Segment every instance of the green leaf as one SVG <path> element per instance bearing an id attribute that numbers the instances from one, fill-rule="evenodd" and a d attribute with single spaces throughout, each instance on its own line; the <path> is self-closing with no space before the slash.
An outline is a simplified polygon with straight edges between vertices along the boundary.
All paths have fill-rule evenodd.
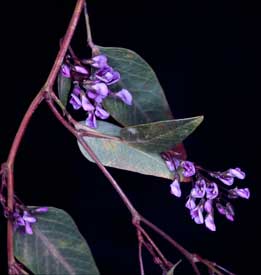
<path id="1" fill-rule="evenodd" d="M 123 88 L 129 90 L 133 97 L 133 103 L 131 107 L 116 98 L 108 97 L 103 103 L 104 107 L 108 110 L 114 119 L 125 126 L 135 125 L 140 124 L 157 121 L 171 119 L 173 119 L 169 106 L 159 82 L 154 72 L 147 62 L 141 58 L 138 54 L 130 50 L 122 48 L 104 47 L 99 47 L 100 51 L 108 57 L 108 64 L 121 73 L 121 81 L 114 87 L 113 91 L 118 91 Z"/>
<path id="2" fill-rule="evenodd" d="M 183 260 L 179 260 L 176 264 L 174 264 L 172 268 L 167 272 L 167 275 L 174 275 L 174 272 L 176 268 L 181 262 Z"/>
<path id="3" fill-rule="evenodd" d="M 145 152 L 136 148 L 130 146 L 125 142 L 119 139 L 115 140 L 103 138 L 85 137 L 84 139 L 86 142 L 92 149 L 104 166 L 107 166 L 126 170 L 148 175 L 151 175 L 164 178 L 173 179 L 173 175 L 168 169 L 165 163 L 159 155 L 154 153 Z M 107 122 L 102 121 L 98 121 L 98 127 L 96 130 L 101 133 L 114 137 L 120 137 L 120 132 L 122 128 Z M 93 162 L 92 158 L 89 155 L 84 149 L 78 142 L 80 149 L 83 154 L 88 160 Z M 82 124 L 78 124 L 77 129 L 85 129 L 84 122 Z"/>
<path id="4" fill-rule="evenodd" d="M 172 120 L 162 121 L 139 125 L 128 127 L 121 129 L 120 134 L 122 139 L 128 142 L 128 144 L 137 148 L 151 152 L 158 152 L 158 153 L 170 150 L 180 143 L 196 129 L 203 120 L 203 116 L 196 117 L 176 120 Z"/>
<path id="5" fill-rule="evenodd" d="M 99 273 L 89 248 L 86 242 L 78 230 L 72 219 L 67 213 L 60 209 L 50 207 L 47 213 L 37 215 L 37 222 L 33 226 L 33 235 L 25 235 L 18 232 L 15 233 L 15 257 L 35 274 L 56 275 L 63 275 L 67 274 L 74 275 L 98 275 Z"/>
<path id="6" fill-rule="evenodd" d="M 70 92 L 71 86 L 71 80 L 72 79 L 64 77 L 61 73 L 58 76 L 57 82 L 58 88 L 58 95 L 60 100 L 65 107 L 67 105 L 68 97 Z"/>

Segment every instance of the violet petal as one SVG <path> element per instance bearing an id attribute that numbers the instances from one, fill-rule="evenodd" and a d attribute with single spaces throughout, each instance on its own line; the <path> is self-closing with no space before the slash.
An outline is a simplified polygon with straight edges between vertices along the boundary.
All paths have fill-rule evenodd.
<path id="1" fill-rule="evenodd" d="M 212 231 L 216 231 L 216 227 L 215 225 L 213 216 L 210 214 L 208 214 L 205 219 L 205 223 L 206 227 Z"/>
<path id="2" fill-rule="evenodd" d="M 181 192 L 180 185 L 177 179 L 175 179 L 170 186 L 171 190 L 171 194 L 172 194 L 177 197 L 181 197 Z"/>
<path id="3" fill-rule="evenodd" d="M 129 92 L 128 90 L 124 89 L 121 90 L 115 94 L 117 97 L 121 99 L 124 103 L 128 105 L 132 105 L 132 96 Z"/>

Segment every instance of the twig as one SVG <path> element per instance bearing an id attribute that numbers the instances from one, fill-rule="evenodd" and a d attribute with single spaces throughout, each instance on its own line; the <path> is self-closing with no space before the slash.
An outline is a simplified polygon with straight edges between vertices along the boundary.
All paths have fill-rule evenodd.
<path id="1" fill-rule="evenodd" d="M 97 55 L 99 54 L 99 50 L 93 42 L 91 30 L 89 17 L 87 8 L 87 4 L 85 0 L 84 7 L 85 23 L 86 27 L 87 37 L 87 43 L 91 49 L 92 51 L 92 55 L 95 56 L 93 55 Z"/>
<path id="2" fill-rule="evenodd" d="M 75 9 L 70 22 L 61 46 L 55 61 L 48 78 L 44 86 L 37 95 L 30 105 L 26 112 L 17 132 L 11 147 L 7 162 L 7 191 L 8 189 L 7 202 L 8 209 L 12 214 L 14 205 L 14 177 L 13 170 L 14 162 L 17 152 L 25 131 L 32 116 L 34 112 L 37 108 L 44 98 L 45 93 L 50 91 L 55 81 L 57 75 L 59 71 L 73 35 L 83 7 L 84 0 L 78 0 L 76 4 Z M 8 266 L 11 267 L 15 265 L 14 251 L 13 228 L 13 224 L 10 218 L 7 223 L 7 248 Z M 14 273 L 10 267 L 10 274 Z"/>
<path id="3" fill-rule="evenodd" d="M 139 229 L 137 229 L 138 246 L 138 253 L 139 261 L 140 269 L 140 273 L 141 275 L 145 275 L 143 261 L 142 254 L 143 238 L 141 233 Z"/>
<path id="4" fill-rule="evenodd" d="M 157 253 L 158 255 L 161 259 L 166 267 L 170 269 L 173 265 L 173 264 L 168 261 L 164 256 L 163 254 L 152 239 L 151 238 L 147 232 L 140 226 L 138 228 L 139 232 L 140 231 L 150 244 Z"/>
<path id="5" fill-rule="evenodd" d="M 187 258 L 191 265 L 195 273 L 195 274 L 200 275 L 199 269 L 197 267 L 194 259 L 193 254 L 188 251 L 177 242 L 173 239 L 167 234 L 159 228 L 145 218 L 141 216 L 141 222 L 145 223 L 145 224 L 161 236 L 176 248 L 182 254 Z"/>

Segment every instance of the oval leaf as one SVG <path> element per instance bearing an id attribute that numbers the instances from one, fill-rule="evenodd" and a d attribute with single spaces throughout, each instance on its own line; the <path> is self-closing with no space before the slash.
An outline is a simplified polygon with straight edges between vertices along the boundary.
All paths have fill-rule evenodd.
<path id="1" fill-rule="evenodd" d="M 58 89 L 58 95 L 60 100 L 65 107 L 67 104 L 68 98 L 71 88 L 71 79 L 69 78 L 64 77 L 61 73 L 59 73 L 57 81 Z"/>
<path id="2" fill-rule="evenodd" d="M 107 166 L 126 170 L 148 175 L 171 179 L 173 178 L 173 174 L 169 171 L 165 163 L 159 155 L 154 153 L 145 152 L 136 148 L 129 146 L 126 142 L 119 140 L 115 140 L 103 138 L 85 137 L 84 139 L 86 142 L 92 149 L 104 166 Z M 102 121 L 98 121 L 98 127 L 96 130 L 100 133 L 115 137 L 119 137 L 122 128 L 107 122 Z M 80 149 L 83 154 L 88 160 L 93 162 L 92 158 L 89 155 L 78 142 Z M 77 129 L 85 128 L 83 121 L 82 124 L 78 124 Z"/>
<path id="3" fill-rule="evenodd" d="M 121 81 L 114 87 L 113 91 L 118 91 L 123 88 L 129 90 L 133 97 L 133 104 L 129 106 L 114 98 L 109 97 L 103 102 L 105 107 L 118 122 L 125 126 L 134 125 L 157 121 L 171 119 L 173 118 L 167 101 L 161 86 L 154 72 L 147 62 L 136 53 L 130 50 L 122 48 L 106 47 L 99 47 L 100 51 L 108 57 L 109 65 L 121 73 Z"/>
<path id="4" fill-rule="evenodd" d="M 139 125 L 128 127 L 121 129 L 120 134 L 122 139 L 128 142 L 128 144 L 137 148 L 151 152 L 155 152 L 159 153 L 170 150 L 180 143 L 196 129 L 203 120 L 203 116 L 196 117 L 176 120 L 172 120 L 162 121 Z"/>
<path id="5" fill-rule="evenodd" d="M 80 274 L 85 275 L 98 275 L 99 273 L 89 248 L 86 242 L 78 230 L 72 219 L 67 213 L 60 209 L 50 207 L 47 213 L 37 215 L 37 222 L 33 226 L 33 235 L 24 235 L 18 232 L 15 233 L 15 257 L 35 274 L 55 275 L 66 275 L 64 274 L 76 275 Z"/>

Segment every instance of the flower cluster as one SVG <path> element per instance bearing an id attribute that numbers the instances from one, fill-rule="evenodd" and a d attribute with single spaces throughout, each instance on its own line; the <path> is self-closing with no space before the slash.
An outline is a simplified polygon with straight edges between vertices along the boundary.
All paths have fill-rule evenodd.
<path id="1" fill-rule="evenodd" d="M 245 173 L 239 168 L 228 169 L 227 171 L 221 172 L 212 172 L 195 165 L 193 162 L 181 160 L 168 154 L 162 154 L 162 156 L 165 161 L 168 168 L 174 175 L 174 179 L 170 186 L 172 194 L 177 197 L 181 197 L 180 179 L 180 175 L 185 178 L 190 178 L 192 181 L 192 188 L 185 205 L 190 210 L 190 214 L 195 223 L 200 224 L 205 223 L 206 227 L 212 231 L 216 230 L 214 219 L 214 208 L 216 208 L 219 213 L 225 216 L 228 220 L 233 221 L 235 213 L 232 205 L 229 199 L 233 199 L 240 198 L 249 199 L 250 195 L 250 192 L 248 188 L 228 188 L 233 185 L 235 178 L 242 180 L 245 178 Z"/>
<path id="2" fill-rule="evenodd" d="M 82 109 L 87 112 L 86 126 L 96 129 L 97 125 L 96 117 L 103 119 L 107 119 L 110 115 L 107 111 L 103 109 L 102 103 L 105 98 L 109 96 L 118 98 L 128 105 L 132 105 L 132 96 L 128 90 L 122 89 L 115 93 L 110 90 L 110 85 L 117 83 L 120 79 L 120 73 L 114 70 L 108 64 L 106 55 L 98 55 L 90 59 L 84 60 L 76 65 L 72 65 L 68 58 L 61 68 L 61 74 L 67 78 L 71 78 L 73 82 L 73 86 L 71 94 L 70 103 L 75 110 Z"/>
<path id="3" fill-rule="evenodd" d="M 33 210 L 25 210 L 19 207 L 16 207 L 14 212 L 12 216 L 13 220 L 14 227 L 17 231 L 18 230 L 23 233 L 31 235 L 33 234 L 32 225 L 33 224 L 37 222 L 37 220 L 35 216 L 34 215 L 38 213 L 44 213 L 48 211 L 48 209 L 47 207 L 43 207 L 37 208 Z"/>

